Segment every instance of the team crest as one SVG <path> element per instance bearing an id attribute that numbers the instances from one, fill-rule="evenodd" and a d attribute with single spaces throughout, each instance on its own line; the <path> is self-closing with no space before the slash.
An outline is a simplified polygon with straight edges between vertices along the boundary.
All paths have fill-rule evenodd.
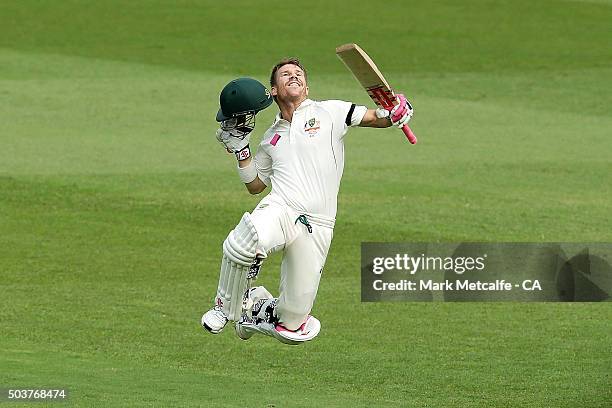
<path id="1" fill-rule="evenodd" d="M 315 118 L 311 118 L 305 123 L 304 130 L 307 133 L 311 136 L 313 136 L 317 134 L 320 128 L 320 121 Z"/>

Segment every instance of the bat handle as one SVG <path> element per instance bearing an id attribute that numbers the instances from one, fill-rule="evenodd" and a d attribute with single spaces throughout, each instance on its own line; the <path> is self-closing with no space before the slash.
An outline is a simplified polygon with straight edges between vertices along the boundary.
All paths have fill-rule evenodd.
<path id="1" fill-rule="evenodd" d="M 416 137 L 408 125 L 407 124 L 402 127 L 402 130 L 411 144 L 415 144 L 417 143 L 417 139 Z"/>

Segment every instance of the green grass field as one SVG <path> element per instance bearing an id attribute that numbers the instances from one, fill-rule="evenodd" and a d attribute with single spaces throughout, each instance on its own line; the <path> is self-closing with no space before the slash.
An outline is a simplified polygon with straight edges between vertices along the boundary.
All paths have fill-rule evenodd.
<path id="1" fill-rule="evenodd" d="M 610 407 L 612 403 L 611 303 L 360 303 L 360 242 L 365 241 L 571 241 L 612 242 L 612 92 L 612 55 L 609 48 L 612 1 L 415 1 L 404 3 L 310 1 L 305 3 L 181 1 L 5 1 L 0 5 L 0 387 L 64 387 L 70 390 L 69 406 L 336 407 Z M 216 337 L 201 330 L 198 318 L 209 306 L 216 288 L 222 241 L 244 211 L 250 211 L 261 197 L 250 196 L 237 178 L 233 156 L 225 154 L 214 138 L 218 93 L 229 80 L 245 74 L 266 82 L 270 67 L 283 56 L 298 55 L 309 70 L 311 98 L 344 99 L 368 105 L 368 98 L 334 54 L 335 46 L 355 41 L 370 53 L 393 85 L 410 96 L 416 111 L 412 126 L 421 143 L 411 147 L 398 130 L 353 129 L 347 137 L 347 156 L 334 239 L 313 313 L 323 322 L 321 336 L 303 347 L 289 347 L 262 336 L 243 343 L 229 330 Z M 260 280 L 269 289 L 277 289 L 279 259 L 278 255 L 265 264 Z M 258 115 L 258 132 L 263 131 L 276 113 L 274 106 Z"/>

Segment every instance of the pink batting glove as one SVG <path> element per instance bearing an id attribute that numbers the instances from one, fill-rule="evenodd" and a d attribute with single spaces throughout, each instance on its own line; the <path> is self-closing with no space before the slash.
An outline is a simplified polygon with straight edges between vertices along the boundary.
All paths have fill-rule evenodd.
<path id="1" fill-rule="evenodd" d="M 408 123 L 413 113 L 412 107 L 410 103 L 403 94 L 397 94 L 396 99 L 398 103 L 390 112 L 390 117 L 391 121 L 394 126 L 402 126 Z"/>

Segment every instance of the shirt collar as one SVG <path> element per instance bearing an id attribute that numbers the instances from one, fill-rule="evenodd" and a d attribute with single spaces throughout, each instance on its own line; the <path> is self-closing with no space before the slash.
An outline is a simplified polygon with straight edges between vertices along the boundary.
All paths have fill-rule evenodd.
<path id="1" fill-rule="evenodd" d="M 298 107 L 294 113 L 299 111 L 305 108 L 313 103 L 313 100 L 309 99 L 305 99 Z M 274 125 L 276 125 L 280 122 L 283 121 L 287 122 L 283 119 L 282 120 L 281 114 L 282 113 L 278 112 L 275 118 Z"/>

